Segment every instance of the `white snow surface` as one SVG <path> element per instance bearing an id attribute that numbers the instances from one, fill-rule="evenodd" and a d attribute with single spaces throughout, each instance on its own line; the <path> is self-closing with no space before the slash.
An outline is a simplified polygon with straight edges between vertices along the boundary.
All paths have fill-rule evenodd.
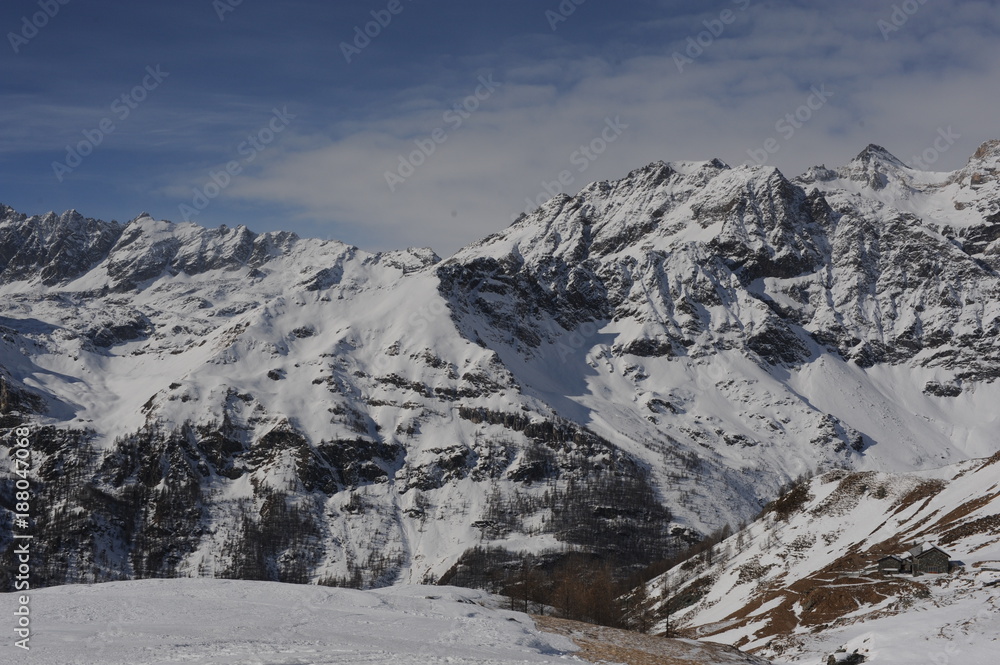
<path id="1" fill-rule="evenodd" d="M 866 657 L 865 662 L 877 665 L 996 665 L 1000 650 L 1000 592 L 995 587 L 957 594 L 955 589 L 946 588 L 929 601 L 918 605 L 910 612 L 877 618 L 803 637 L 799 652 L 787 659 L 780 657 L 773 659 L 775 665 L 823 665 L 829 655 L 843 649 L 844 656 L 855 651 Z"/>
<path id="2" fill-rule="evenodd" d="M 577 662 L 575 645 L 568 638 L 538 631 L 529 615 L 489 607 L 495 603 L 487 593 L 467 589 L 413 585 L 363 591 L 312 586 L 230 580 L 178 579 L 133 581 L 48 588 L 29 592 L 32 627 L 29 652 L 17 647 L 7 638 L 0 647 L 0 662 L 45 665 L 155 665 L 175 663 L 198 665 L 523 665 Z M 0 594 L 3 617 L 12 617 L 19 593 Z"/>

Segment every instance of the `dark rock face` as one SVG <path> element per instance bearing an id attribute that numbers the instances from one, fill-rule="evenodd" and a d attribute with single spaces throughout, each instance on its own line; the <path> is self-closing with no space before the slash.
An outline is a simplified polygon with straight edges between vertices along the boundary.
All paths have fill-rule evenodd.
<path id="1" fill-rule="evenodd" d="M 109 223 L 84 217 L 73 209 L 60 216 L 50 213 L 42 217 L 28 217 L 3 206 L 0 210 L 0 283 L 19 281 L 35 278 L 45 285 L 50 286 L 79 277 L 102 261 L 121 235 L 122 227 L 115 222 Z"/>
<path id="2" fill-rule="evenodd" d="M 196 275 L 215 270 L 231 271 L 246 267 L 257 268 L 272 257 L 271 239 L 265 236 L 258 236 L 242 226 L 232 229 L 223 226 L 216 229 L 195 228 L 183 233 L 178 225 L 167 222 L 157 222 L 148 217 L 141 217 L 126 225 L 119 240 L 110 250 L 107 266 L 108 275 L 116 282 L 116 290 L 127 291 L 141 287 L 143 283 L 167 275 Z"/>
<path id="3" fill-rule="evenodd" d="M 0 427 L 15 427 L 25 420 L 20 414 L 40 414 L 45 412 L 45 403 L 43 398 L 18 382 L 13 382 L 4 375 L 5 371 L 0 365 Z"/>
<path id="4" fill-rule="evenodd" d="M 960 236 L 962 240 L 962 249 L 971 255 L 977 255 L 984 254 L 992 244 L 1000 238 L 1000 213 L 987 218 L 988 224 L 970 227 L 964 230 L 963 234 Z"/>
<path id="5" fill-rule="evenodd" d="M 84 334 L 96 347 L 107 348 L 126 342 L 143 339 L 153 332 L 154 326 L 147 316 L 140 312 L 131 308 L 122 307 L 108 309 Z"/>
<path id="6" fill-rule="evenodd" d="M 401 493 L 432 490 L 470 477 L 483 481 L 505 477 L 525 485 L 566 479 L 566 489 L 514 498 L 491 494 L 481 526 L 495 535 L 523 529 L 523 522 L 537 513 L 549 515 L 545 531 L 565 543 L 594 548 L 628 562 L 646 562 L 667 555 L 678 547 L 677 539 L 663 527 L 671 521 L 671 513 L 658 502 L 644 469 L 608 442 L 568 422 L 528 423 L 522 416 L 476 410 L 462 417 L 501 424 L 525 433 L 535 442 L 513 467 L 513 450 L 453 446 L 435 450 L 432 464 L 404 469 L 405 450 L 400 445 L 364 439 L 325 441 L 313 447 L 290 423 L 283 423 L 247 447 L 240 431 L 229 423 L 164 430 L 150 426 L 115 441 L 109 450 L 98 452 L 93 431 L 48 427 L 32 431 L 33 463 L 37 465 L 33 530 L 39 562 L 33 569 L 33 586 L 180 575 L 221 510 L 235 520 L 233 535 L 224 544 L 225 568 L 200 571 L 215 576 L 293 582 L 309 582 L 323 557 L 323 505 L 326 499 L 347 492 L 353 497 L 342 509 L 350 515 L 386 508 L 360 498 L 365 487 L 387 483 L 391 475 L 408 479 Z M 213 491 L 217 477 L 234 480 L 279 466 L 286 455 L 294 460 L 295 483 L 283 491 L 255 482 L 254 499 L 229 502 Z M 357 581 L 366 584 L 390 581 L 399 569 L 399 561 L 359 570 Z M 0 497 L 11 496 L 12 481 L 3 480 Z M 10 566 L 0 585 L 11 588 Z M 11 549 L 7 547 L 0 560 L 10 562 Z M 409 516 L 426 520 L 422 509 Z"/>
<path id="7" fill-rule="evenodd" d="M 821 197 L 808 198 L 803 191 L 789 182 L 776 170 L 762 183 L 751 181 L 744 189 L 735 191 L 730 199 L 722 201 L 712 209 L 701 209 L 700 213 L 706 221 L 724 220 L 721 233 L 708 246 L 745 285 L 759 278 L 773 277 L 787 278 L 814 271 L 822 264 L 824 257 L 818 246 L 823 229 L 820 223 L 830 219 L 829 207 Z"/>
<path id="8" fill-rule="evenodd" d="M 827 665 L 859 665 L 862 663 L 866 662 L 866 657 L 862 654 L 855 651 L 847 655 L 845 652 L 838 652 L 844 655 L 840 657 L 836 654 L 832 654 L 827 657 Z"/>
<path id="9" fill-rule="evenodd" d="M 790 326 L 780 319 L 773 318 L 745 339 L 747 348 L 755 353 L 766 362 L 773 365 L 787 364 L 794 365 L 809 357 L 809 352 L 803 343 L 796 335 Z"/>
<path id="10" fill-rule="evenodd" d="M 934 381 L 929 381 L 922 390 L 926 394 L 942 397 L 956 397 L 962 394 L 962 387 L 953 383 L 942 383 Z"/>
<path id="11" fill-rule="evenodd" d="M 144 214 L 125 225 L 86 218 L 73 209 L 60 216 L 50 213 L 44 216 L 27 217 L 5 206 L 0 208 L 0 284 L 35 279 L 47 286 L 65 284 L 103 263 L 105 272 L 115 283 L 115 291 L 129 291 L 164 275 L 196 275 L 215 270 L 235 270 L 245 267 L 257 268 L 285 251 L 298 240 L 294 233 L 283 232 L 258 235 L 241 226 L 231 229 L 224 226 L 212 229 L 156 221 Z"/>

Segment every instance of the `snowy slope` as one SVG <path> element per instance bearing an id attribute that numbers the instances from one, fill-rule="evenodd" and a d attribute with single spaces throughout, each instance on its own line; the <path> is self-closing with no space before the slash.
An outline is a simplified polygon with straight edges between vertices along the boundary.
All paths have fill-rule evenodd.
<path id="1" fill-rule="evenodd" d="M 852 651 L 867 637 L 870 662 L 905 663 L 922 650 L 966 649 L 960 662 L 987 663 L 1000 617 L 996 587 L 1000 577 L 1000 454 L 985 460 L 976 460 L 929 471 L 903 474 L 833 471 L 802 484 L 778 499 L 760 519 L 715 547 L 709 555 L 683 564 L 656 580 L 655 591 L 665 587 L 672 598 L 673 622 L 689 633 L 792 662 L 818 662 L 809 659 L 850 642 Z M 887 575 L 876 572 L 875 563 L 883 556 L 906 553 L 912 543 L 931 543 L 946 551 L 958 568 L 949 575 Z M 915 629 L 921 637 L 920 646 L 908 642 Z"/>
<path id="2" fill-rule="evenodd" d="M 416 665 L 451 663 L 466 665 L 511 665 L 573 662 L 576 647 L 565 637 L 539 632 L 528 615 L 481 606 L 487 599 L 482 592 L 445 587 L 407 586 L 368 592 L 256 582 L 213 580 L 149 580 L 45 589 L 31 593 L 31 611 L 37 626 L 26 653 L 5 639 L 0 651 L 3 663 L 141 665 L 182 662 L 205 665 L 247 665 L 254 662 L 275 665 L 333 664 Z M 15 611 L 14 593 L 2 597 L 5 615 Z"/>
<path id="3" fill-rule="evenodd" d="M 817 168 L 792 181 L 771 167 L 729 167 L 718 161 L 653 164 L 550 202 L 444 261 L 425 248 L 371 254 L 342 243 L 236 228 L 209 229 L 140 216 L 124 225 L 85 218 L 75 212 L 31 218 L 0 207 L 0 409 L 5 427 L 26 420 L 35 426 L 35 477 L 48 583 L 83 582 L 153 576 L 211 576 L 372 585 L 440 579 L 472 546 L 551 553 L 580 546 L 635 566 L 674 553 L 700 534 L 750 518 L 791 478 L 818 469 L 919 470 L 989 455 L 997 450 L 995 403 L 1000 396 L 1000 279 L 996 273 L 998 144 L 990 142 L 952 175 L 914 172 L 880 148 L 870 147 L 841 170 Z"/>
<path id="4" fill-rule="evenodd" d="M 822 664 L 831 655 L 847 655 L 856 652 L 866 657 L 866 662 L 881 665 L 911 665 L 915 663 L 961 663 L 965 665 L 991 665 L 996 662 L 999 644 L 997 636 L 1000 632 L 1000 595 L 996 590 L 997 572 L 979 574 L 980 580 L 963 580 L 959 589 L 950 588 L 932 589 L 932 601 L 915 604 L 912 611 L 864 620 L 847 626 L 834 628 L 801 638 L 801 642 L 772 661 L 778 663 Z"/>
<path id="5" fill-rule="evenodd" d="M 653 652 L 673 663 L 688 665 L 766 665 L 766 661 L 718 644 L 658 638 L 620 631 L 608 636 L 601 627 L 571 622 L 575 631 L 552 630 L 550 617 L 536 618 L 499 607 L 504 599 L 478 591 L 453 587 L 410 585 L 363 591 L 275 583 L 201 579 L 197 580 L 149 580 L 60 587 L 31 592 L 32 630 L 25 651 L 6 641 L 0 647 L 0 660 L 5 663 L 36 663 L 42 665 L 148 665 L 180 662 L 207 665 L 361 665 L 425 665 L 443 663 L 458 665 L 514 665 L 597 662 L 590 654 L 601 649 L 621 653 L 631 664 L 634 653 L 647 658 Z M 11 614 L 18 606 L 15 594 L 0 594 L 1 611 Z M 582 651 L 574 641 L 579 628 L 587 632 L 587 651 Z M 616 665 L 618 659 L 602 657 L 599 662 Z"/>

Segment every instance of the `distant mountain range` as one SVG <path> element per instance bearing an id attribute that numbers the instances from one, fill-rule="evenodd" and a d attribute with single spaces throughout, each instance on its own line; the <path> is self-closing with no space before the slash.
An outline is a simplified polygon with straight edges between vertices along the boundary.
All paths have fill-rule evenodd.
<path id="1" fill-rule="evenodd" d="M 591 184 L 574 197 L 559 195 L 515 223 L 443 260 L 428 248 L 372 253 L 338 242 L 301 239 L 289 232 L 255 233 L 243 227 L 210 229 L 140 216 L 124 225 L 87 218 L 74 211 L 31 218 L 0 205 L 0 416 L 6 453 L 13 444 L 12 426 L 31 424 L 37 584 L 165 576 L 209 576 L 374 586 L 455 577 L 474 547 L 543 554 L 581 548 L 635 567 L 674 554 L 710 531 L 748 521 L 793 478 L 829 469 L 906 473 L 993 455 L 998 449 L 995 407 L 1000 397 L 1000 141 L 989 141 L 957 172 L 913 171 L 882 148 L 870 145 L 842 169 L 815 167 L 791 181 L 773 167 L 728 166 L 719 161 L 652 163 L 616 181 Z M 10 560 L 14 476 L 5 468 L 0 492 L 0 560 Z"/>

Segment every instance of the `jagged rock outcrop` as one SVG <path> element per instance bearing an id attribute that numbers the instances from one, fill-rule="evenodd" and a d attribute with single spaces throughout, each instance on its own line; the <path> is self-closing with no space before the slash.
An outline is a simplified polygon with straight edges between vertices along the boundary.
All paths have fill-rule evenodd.
<path id="1" fill-rule="evenodd" d="M 122 233 L 122 227 L 114 222 L 109 223 L 85 217 L 73 209 L 59 216 L 51 213 L 41 217 L 28 217 L 5 206 L 0 206 L 0 283 L 22 282 L 36 280 L 46 286 L 52 286 L 83 275 L 105 257 Z"/>

